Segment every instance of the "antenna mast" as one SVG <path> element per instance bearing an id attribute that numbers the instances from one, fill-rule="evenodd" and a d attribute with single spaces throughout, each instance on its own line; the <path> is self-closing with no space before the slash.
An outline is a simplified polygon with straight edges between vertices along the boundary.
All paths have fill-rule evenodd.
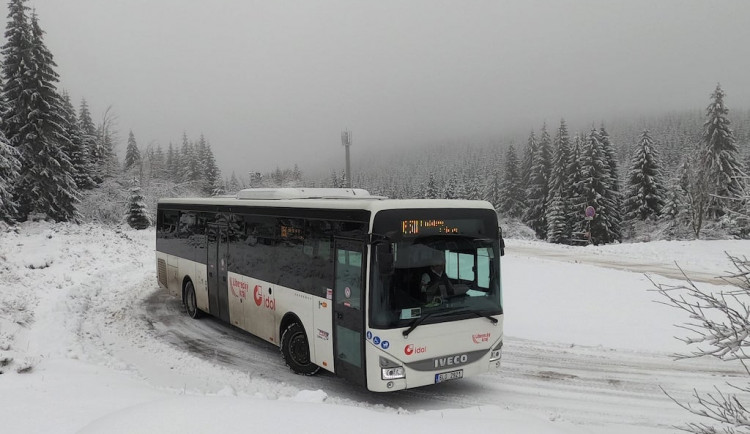
<path id="1" fill-rule="evenodd" d="M 352 188 L 351 176 L 350 159 L 350 148 L 352 136 L 351 131 L 347 129 L 342 131 L 341 136 L 342 144 L 345 148 L 346 156 L 346 167 L 345 171 L 346 183 L 345 188 Z"/>

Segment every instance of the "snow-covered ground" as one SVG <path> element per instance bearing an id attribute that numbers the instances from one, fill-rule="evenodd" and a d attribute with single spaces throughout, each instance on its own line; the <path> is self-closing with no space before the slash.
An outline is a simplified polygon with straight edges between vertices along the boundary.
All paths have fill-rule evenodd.
<path id="1" fill-rule="evenodd" d="M 154 266 L 154 233 L 89 225 L 26 223 L 0 237 L 0 432 L 151 432 L 168 433 L 238 431 L 273 432 L 413 432 L 450 433 L 478 430 L 532 433 L 674 433 L 673 425 L 694 419 L 679 408 L 660 390 L 660 386 L 679 399 L 689 399 L 693 388 L 710 391 L 712 385 L 746 378 L 740 366 L 713 360 L 673 361 L 669 354 L 687 349 L 672 336 L 682 334 L 673 324 L 687 320 L 680 312 L 655 302 L 660 298 L 641 271 L 646 270 L 659 283 L 678 283 L 675 260 L 706 287 L 731 266 L 724 253 L 750 254 L 750 241 L 660 242 L 579 248 L 554 246 L 532 241 L 508 240 L 503 266 L 506 343 L 502 369 L 497 373 L 413 390 L 382 394 L 369 393 L 328 374 L 311 377 L 296 376 L 284 366 L 275 347 L 212 319 L 192 321 L 180 311 L 180 303 L 157 290 Z"/>

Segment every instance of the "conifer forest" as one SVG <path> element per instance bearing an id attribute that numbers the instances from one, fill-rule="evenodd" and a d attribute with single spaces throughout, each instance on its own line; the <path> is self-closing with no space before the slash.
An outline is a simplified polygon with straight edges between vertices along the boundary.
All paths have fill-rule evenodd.
<path id="1" fill-rule="evenodd" d="M 486 200 L 495 206 L 502 225 L 523 229 L 535 237 L 549 242 L 574 245 L 601 244 L 656 238 L 750 237 L 750 110 L 746 107 L 729 108 L 725 103 L 727 93 L 718 82 L 714 88 L 705 90 L 706 99 L 682 111 L 636 119 L 591 119 L 589 126 L 569 126 L 563 113 L 554 123 L 541 118 L 525 137 L 499 137 L 490 143 L 461 143 L 421 145 L 391 153 L 359 151 L 353 157 L 352 187 L 363 188 L 376 195 L 405 199 L 430 198 Z M 345 187 L 343 160 L 304 165 L 294 161 L 279 161 L 276 170 L 268 173 L 224 173 L 217 164 L 209 138 L 175 131 L 175 140 L 165 145 L 137 135 L 137 130 L 119 131 L 114 105 L 100 114 L 91 113 L 87 100 L 72 101 L 56 68 L 53 53 L 45 46 L 43 24 L 26 0 L 10 0 L 3 43 L 0 106 L 0 221 L 10 225 L 37 217 L 56 221 L 119 220 L 140 228 L 147 228 L 153 209 L 154 195 L 229 195 L 242 188 L 294 186 Z M 107 198 L 103 191 L 122 190 L 113 206 L 120 208 L 104 219 L 101 209 L 94 216 L 86 202 Z"/>

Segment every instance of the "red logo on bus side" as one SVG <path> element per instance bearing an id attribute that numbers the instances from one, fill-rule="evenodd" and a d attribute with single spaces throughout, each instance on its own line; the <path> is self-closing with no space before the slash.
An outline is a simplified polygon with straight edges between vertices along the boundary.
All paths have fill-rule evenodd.
<path id="1" fill-rule="evenodd" d="M 266 309 L 275 310 L 275 299 L 268 297 L 263 295 L 263 289 L 261 285 L 256 285 L 254 288 L 254 292 L 253 296 L 255 303 L 258 307 L 265 307 Z"/>
<path id="2" fill-rule="evenodd" d="M 482 334 L 473 334 L 472 337 L 473 342 L 477 344 L 485 342 L 488 342 L 491 335 L 491 333 L 484 333 Z"/>
<path id="3" fill-rule="evenodd" d="M 407 356 L 411 356 L 411 355 L 416 353 L 417 354 L 425 353 L 426 351 L 426 346 L 424 347 L 417 347 L 416 348 L 414 344 L 409 344 L 404 348 L 404 352 Z"/>
<path id="4" fill-rule="evenodd" d="M 230 289 L 234 297 L 241 298 L 246 298 L 247 294 L 247 290 L 249 289 L 249 285 L 247 283 L 231 277 L 230 280 Z M 236 288 L 240 293 L 234 292 Z"/>

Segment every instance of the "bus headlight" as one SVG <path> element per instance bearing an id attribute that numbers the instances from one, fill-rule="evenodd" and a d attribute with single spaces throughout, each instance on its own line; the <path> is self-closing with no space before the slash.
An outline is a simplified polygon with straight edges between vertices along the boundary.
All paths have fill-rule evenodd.
<path id="1" fill-rule="evenodd" d="M 490 362 L 494 362 L 501 359 L 502 355 L 502 351 L 503 341 L 501 340 L 498 345 L 494 347 L 491 351 Z"/>
<path id="2" fill-rule="evenodd" d="M 379 359 L 379 363 L 381 368 L 381 379 L 385 380 L 389 380 L 400 379 L 405 378 L 405 368 L 397 363 L 385 358 L 381 356 Z"/>

